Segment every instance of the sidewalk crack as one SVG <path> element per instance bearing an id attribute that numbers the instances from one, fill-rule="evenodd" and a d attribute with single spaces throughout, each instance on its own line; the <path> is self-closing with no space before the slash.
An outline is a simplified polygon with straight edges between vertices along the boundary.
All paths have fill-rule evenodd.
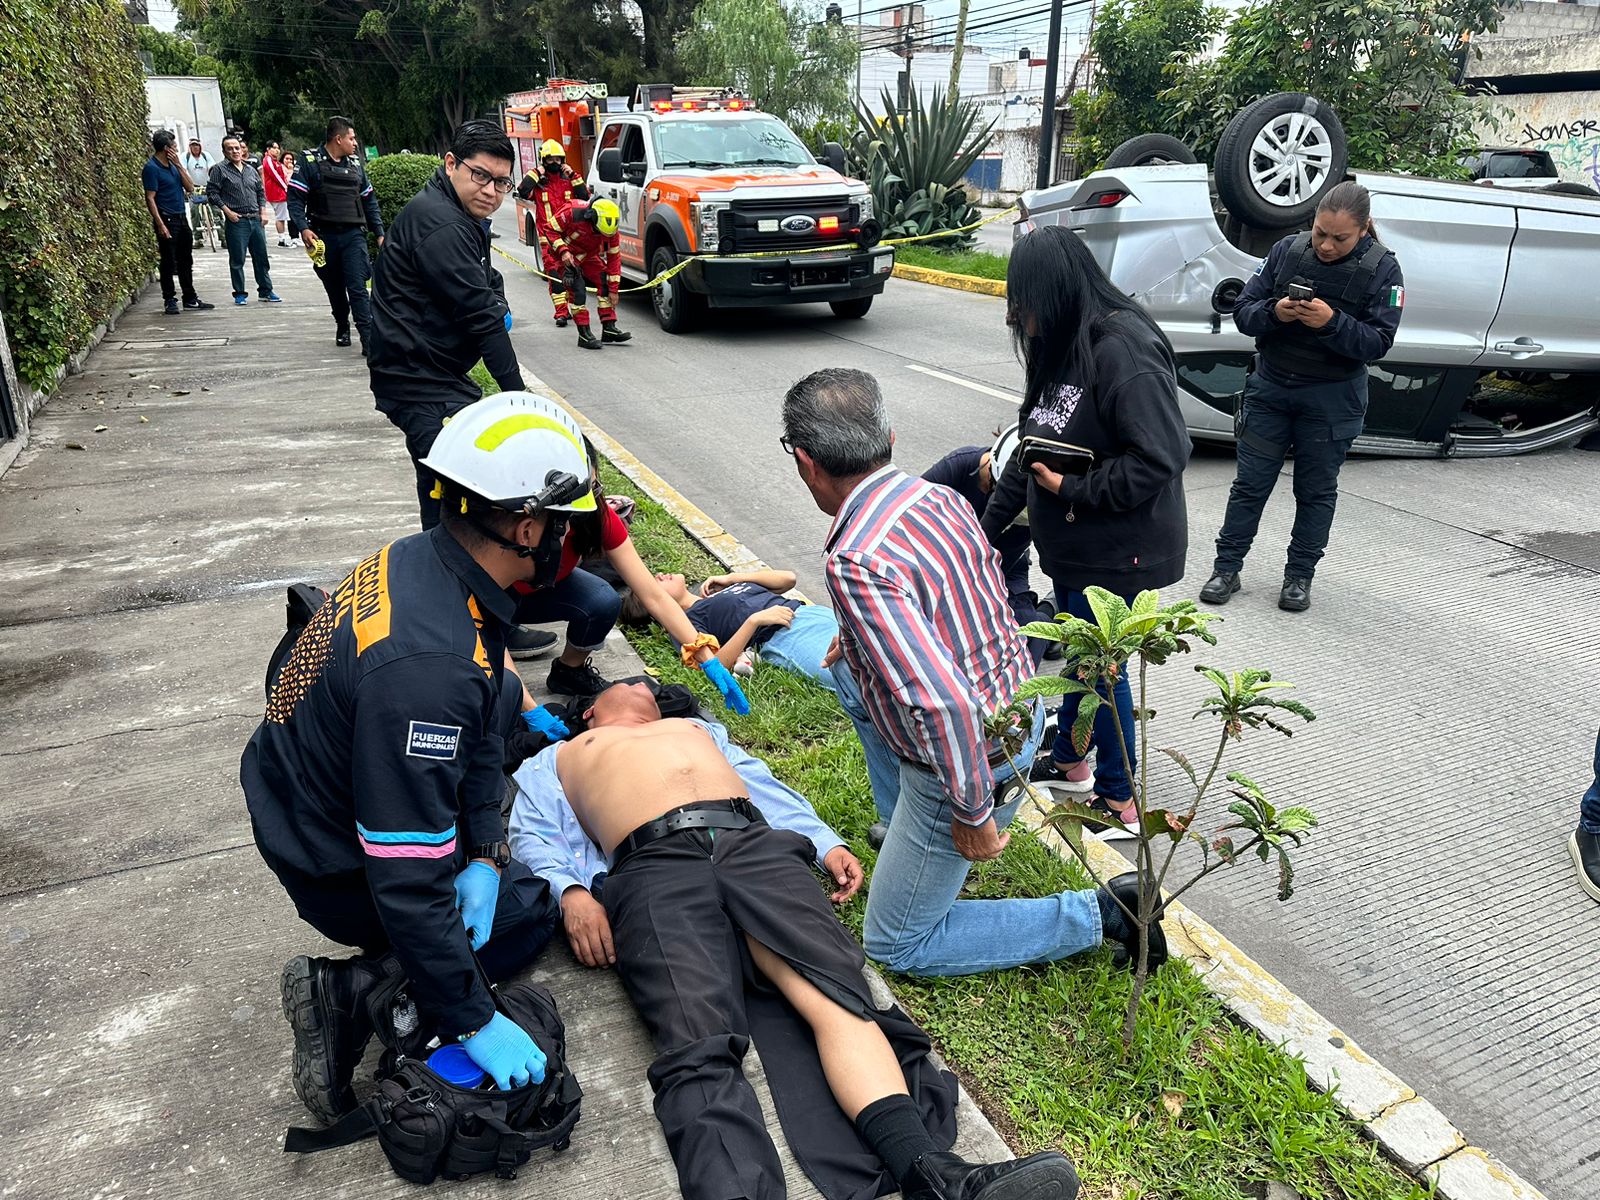
<path id="1" fill-rule="evenodd" d="M 8 758 L 68 748 L 133 733 L 150 732 L 163 732 L 226 719 L 258 719 L 256 713 L 243 713 L 225 712 L 166 725 L 139 726 L 116 730 L 63 743 L 41 745 L 15 750 L 0 751 L 0 758 Z"/>

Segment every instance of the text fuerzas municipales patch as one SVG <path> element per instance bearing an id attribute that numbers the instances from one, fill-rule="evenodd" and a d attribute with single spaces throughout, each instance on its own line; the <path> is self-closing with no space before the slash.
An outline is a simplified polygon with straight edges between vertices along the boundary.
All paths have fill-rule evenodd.
<path id="1" fill-rule="evenodd" d="M 453 760 L 456 756 L 461 730 L 460 726 L 443 725 L 413 720 L 409 725 L 406 755 L 441 760 Z"/>

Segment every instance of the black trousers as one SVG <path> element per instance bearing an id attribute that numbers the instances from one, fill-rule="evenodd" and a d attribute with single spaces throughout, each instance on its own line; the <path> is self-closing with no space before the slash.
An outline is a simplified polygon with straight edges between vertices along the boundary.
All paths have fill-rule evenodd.
<path id="1" fill-rule="evenodd" d="M 523 864 L 514 860 L 502 871 L 491 937 L 477 955 L 490 979 L 497 982 L 511 978 L 534 960 L 553 935 L 560 921 L 560 908 L 545 880 L 535 875 Z M 372 900 L 364 871 L 319 877 L 305 875 L 277 863 L 262 854 L 285 888 L 303 921 L 331 940 L 376 956 L 388 950 L 392 942 Z"/>
<path id="2" fill-rule="evenodd" d="M 185 213 L 161 213 L 161 218 L 171 236 L 163 239 L 153 223 L 152 228 L 157 240 L 159 259 L 160 285 L 164 301 L 170 302 L 178 298 L 180 289 L 183 301 L 191 302 L 197 299 L 192 277 L 193 263 L 193 250 L 192 233 Z"/>
<path id="3" fill-rule="evenodd" d="M 406 447 L 414 465 L 421 528 L 427 531 L 440 523 L 440 502 L 431 495 L 437 478 L 420 465 L 420 460 L 428 454 L 443 425 L 443 420 L 472 402 L 463 397 L 453 397 L 446 401 L 410 401 L 378 396 L 374 406 L 405 434 Z"/>
<path id="4" fill-rule="evenodd" d="M 899 1054 L 912 1095 L 921 1105 L 937 1145 L 949 1146 L 954 1135 L 954 1086 L 927 1063 L 928 1040 L 897 1010 L 877 1011 L 863 974 L 863 950 L 835 916 L 810 866 L 816 851 L 805 837 L 759 823 L 740 830 L 686 831 L 661 839 L 631 854 L 607 875 L 603 899 L 616 944 L 619 974 L 659 1053 L 648 1072 L 658 1117 L 675 1163 L 684 1200 L 778 1200 L 785 1195 L 782 1170 L 756 1095 L 740 1069 L 754 1029 L 783 1127 L 800 1163 L 826 1197 L 871 1196 L 882 1186 L 881 1167 L 832 1100 L 808 1030 L 768 984 L 756 980 L 743 935 L 747 933 L 794 966 L 799 973 L 846 1009 L 879 1022 Z"/>
<path id="5" fill-rule="evenodd" d="M 325 266 L 314 269 L 325 290 L 339 331 L 348 331 L 352 313 L 360 341 L 365 345 L 371 328 L 371 310 L 367 284 L 371 274 L 371 262 L 368 254 L 365 227 L 327 228 L 317 232 L 325 246 Z"/>

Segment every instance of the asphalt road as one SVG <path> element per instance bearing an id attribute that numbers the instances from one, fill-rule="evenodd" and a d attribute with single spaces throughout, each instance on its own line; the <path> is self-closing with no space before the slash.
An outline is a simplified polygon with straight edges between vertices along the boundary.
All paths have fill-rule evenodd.
<path id="1" fill-rule="evenodd" d="M 1249 738 L 1231 765 L 1259 779 L 1277 802 L 1310 804 L 1323 823 L 1298 860 L 1297 896 L 1277 905 L 1274 874 L 1252 862 L 1208 881 L 1192 895 L 1195 908 L 1493 1153 L 1556 1197 L 1600 1194 L 1593 1139 L 1600 1103 L 1590 1086 L 1600 1012 L 1600 909 L 1576 888 L 1564 849 L 1588 775 L 1596 721 L 1593 664 L 1600 655 L 1600 545 L 1591 504 L 1597 457 L 1569 449 L 1500 461 L 1354 460 L 1345 469 L 1332 549 L 1318 576 L 1312 612 L 1290 617 L 1273 605 L 1292 512 L 1287 478 L 1269 509 L 1240 594 L 1227 609 L 1222 646 L 1195 658 L 1224 667 L 1265 666 L 1295 683 L 1321 719 L 1292 740 Z M 556 331 L 537 281 L 503 259 L 521 361 L 771 564 L 794 569 L 813 598 L 824 598 L 817 555 L 828 525 L 777 444 L 782 393 L 795 379 L 824 366 L 858 367 L 876 375 L 889 402 L 899 465 L 918 472 L 955 445 L 984 442 L 1014 413 L 1022 376 L 1003 325 L 1004 301 L 893 280 L 865 320 L 838 320 L 822 305 L 714 315 L 706 330 L 678 338 L 660 332 L 644 299 L 625 300 L 621 317 L 634 342 L 595 353 L 578 350 L 572 329 Z M 1205 578 L 1232 471 L 1230 455 L 1200 450 L 1184 477 L 1192 524 L 1188 576 L 1165 595 L 1193 595 Z M 1200 679 L 1179 663 L 1160 673 L 1158 742 L 1201 754 L 1203 729 L 1189 723 Z M 532 262 L 504 216 L 498 248 Z M 1167 795 L 1179 780 L 1153 765 L 1152 790 Z M 1209 830 L 1226 817 L 1208 801 Z"/>

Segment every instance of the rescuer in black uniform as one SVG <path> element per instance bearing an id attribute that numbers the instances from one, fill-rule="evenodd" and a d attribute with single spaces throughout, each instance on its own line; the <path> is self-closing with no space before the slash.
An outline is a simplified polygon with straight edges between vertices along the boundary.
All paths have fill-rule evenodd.
<path id="1" fill-rule="evenodd" d="M 1367 403 L 1367 365 L 1384 357 L 1393 343 L 1404 303 L 1403 278 L 1394 254 L 1376 240 L 1367 189 L 1348 179 L 1332 188 L 1320 203 L 1310 232 L 1291 235 L 1276 244 L 1239 297 L 1233 315 L 1238 330 L 1256 338 L 1257 356 L 1240 401 L 1236 475 L 1218 542 L 1213 574 L 1199 594 L 1206 603 L 1223 604 L 1240 588 L 1240 572 L 1287 454 L 1293 448 L 1296 513 L 1278 605 L 1287 612 L 1309 609 L 1312 577 L 1326 547 L 1336 507 L 1338 474 L 1352 442 L 1362 431 Z"/>
<path id="2" fill-rule="evenodd" d="M 522 688 L 505 667 L 504 631 L 513 615 L 510 585 L 555 578 L 568 514 L 595 508 L 589 463 L 576 422 L 554 402 L 524 393 L 492 397 L 460 410 L 427 459 L 449 505 L 441 526 L 390 543 L 360 563 L 309 622 L 271 685 L 266 715 L 243 753 L 240 776 L 258 849 L 306 921 L 326 937 L 364 952 L 344 961 L 295 955 L 282 970 L 283 1008 L 295 1034 L 294 1086 L 309 1110 L 327 1123 L 354 1107 L 348 1082 L 371 1032 L 363 997 L 381 975 L 373 957 L 392 952 L 409 981 L 408 993 L 442 1040 L 456 1039 L 501 1086 L 542 1077 L 542 1057 L 528 1034 L 498 1012 L 472 960 L 474 950 L 490 980 L 505 979 L 531 962 L 559 924 L 559 907 L 547 884 L 509 856 L 502 819 L 504 734 L 517 727 Z M 538 708 L 522 718 L 553 737 L 566 734 L 551 715 Z"/>
<path id="3" fill-rule="evenodd" d="M 325 264 L 315 268 L 329 298 L 336 325 L 336 346 L 350 346 L 349 322 L 353 315 L 364 355 L 367 351 L 372 316 L 366 286 L 372 272 L 365 233 L 370 228 L 380 248 L 384 245 L 384 227 L 374 191 L 356 154 L 359 143 L 351 120 L 336 115 L 328 121 L 322 153 L 307 152 L 287 186 L 290 216 L 308 250 L 320 239 L 325 244 Z"/>

